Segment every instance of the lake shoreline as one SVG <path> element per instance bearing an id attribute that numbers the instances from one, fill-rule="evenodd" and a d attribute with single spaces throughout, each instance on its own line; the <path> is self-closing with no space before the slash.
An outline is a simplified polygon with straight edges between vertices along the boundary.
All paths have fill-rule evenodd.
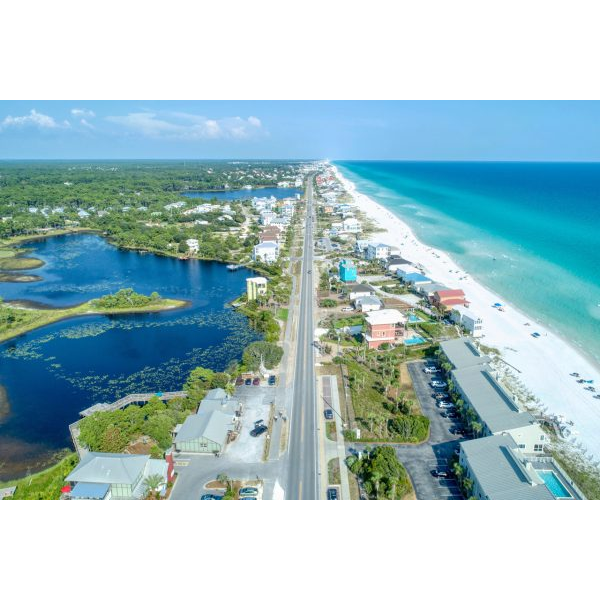
<path id="1" fill-rule="evenodd" d="M 73 318 L 98 315 L 99 316 L 124 315 L 152 313 L 169 311 L 181 309 L 191 306 L 191 301 L 172 299 L 164 299 L 168 304 L 161 306 L 135 307 L 107 309 L 105 310 L 90 310 L 79 312 L 74 312 L 78 309 L 90 304 L 93 300 L 69 307 L 33 308 L 18 305 L 21 301 L 17 300 L 6 303 L 7 305 L 20 310 L 34 310 L 52 313 L 64 313 L 67 311 L 75 311 L 70 314 L 61 314 L 53 315 L 57 318 L 51 318 L 40 323 L 31 323 L 12 331 L 8 331 L 0 334 L 0 344 L 44 327 L 50 325 Z"/>

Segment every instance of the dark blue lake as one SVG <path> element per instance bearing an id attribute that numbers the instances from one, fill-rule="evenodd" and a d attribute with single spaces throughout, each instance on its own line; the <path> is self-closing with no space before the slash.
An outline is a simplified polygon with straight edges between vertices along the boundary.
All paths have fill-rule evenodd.
<path id="1" fill-rule="evenodd" d="M 182 196 L 190 198 L 200 198 L 208 200 L 215 199 L 226 201 L 231 200 L 241 200 L 256 197 L 274 197 L 278 199 L 293 197 L 297 194 L 303 194 L 302 188 L 284 188 L 274 187 L 272 188 L 260 188 L 236 190 L 232 190 L 209 192 L 204 191 L 200 192 L 191 192 L 183 193 Z"/>
<path id="2" fill-rule="evenodd" d="M 223 264 L 206 261 L 187 261 L 119 250 L 96 235 L 70 235 L 29 243 L 32 253 L 46 262 L 45 266 L 30 272 L 43 277 L 42 281 L 31 283 L 0 283 L 0 296 L 7 300 L 21 299 L 57 306 L 69 306 L 128 286 L 145 295 L 155 291 L 166 297 L 189 300 L 192 305 L 178 310 L 150 314 L 78 317 L 45 327 L 0 345 L 0 481 L 41 468 L 57 450 L 70 446 L 68 424 L 77 420 L 79 411 L 97 402 L 114 400 L 129 393 L 180 390 L 191 369 L 200 365 L 221 371 L 233 360 L 240 359 L 244 346 L 260 337 L 249 325 L 247 319 L 225 305 L 245 290 L 245 278 L 251 274 L 246 268 L 230 273 Z"/>

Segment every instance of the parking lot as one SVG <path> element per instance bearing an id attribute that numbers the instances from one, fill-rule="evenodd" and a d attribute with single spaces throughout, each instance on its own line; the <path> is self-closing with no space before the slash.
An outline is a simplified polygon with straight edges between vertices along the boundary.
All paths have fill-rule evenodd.
<path id="1" fill-rule="evenodd" d="M 248 463 L 260 462 L 263 458 L 263 454 L 267 433 L 263 434 L 258 437 L 251 437 L 250 432 L 254 427 L 255 422 L 262 419 L 265 425 L 268 425 L 271 402 L 275 399 L 275 388 L 264 386 L 241 386 L 236 389 L 234 398 L 243 403 L 244 409 L 242 417 L 242 425 L 239 437 L 227 446 L 226 453 L 231 460 Z"/>
<path id="2" fill-rule="evenodd" d="M 244 480 L 262 480 L 265 489 L 261 489 L 261 496 L 271 497 L 276 476 L 275 465 L 263 462 L 263 456 L 266 434 L 256 438 L 252 437 L 249 432 L 254 428 L 255 421 L 262 419 L 268 424 L 271 401 L 275 400 L 276 388 L 267 386 L 239 386 L 233 396 L 243 404 L 242 426 L 239 437 L 227 446 L 225 451 L 219 458 L 211 454 L 181 454 L 176 457 L 177 480 L 170 499 L 199 499 L 201 495 L 207 492 L 204 486 L 207 482 L 215 479 L 219 473 L 225 473 L 233 479 Z"/>
<path id="3" fill-rule="evenodd" d="M 397 454 L 399 459 L 405 466 L 411 478 L 418 499 L 461 499 L 462 497 L 456 481 L 452 476 L 449 466 L 450 460 L 458 448 L 458 442 L 468 437 L 450 433 L 450 428 L 460 425 L 460 419 L 441 416 L 446 410 L 437 407 L 433 395 L 436 390 L 431 385 L 432 380 L 439 379 L 439 374 L 428 374 L 423 371 L 427 364 L 423 361 L 415 361 L 407 365 L 417 397 L 420 403 L 423 414 L 430 419 L 430 438 L 427 442 L 419 446 L 397 446 Z M 437 478 L 431 475 L 432 470 L 445 471 L 451 477 L 445 478 Z"/>

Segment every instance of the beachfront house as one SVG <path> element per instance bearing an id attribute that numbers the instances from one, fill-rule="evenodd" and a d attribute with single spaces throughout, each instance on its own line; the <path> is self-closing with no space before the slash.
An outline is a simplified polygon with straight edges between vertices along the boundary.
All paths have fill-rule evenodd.
<path id="1" fill-rule="evenodd" d="M 415 272 L 417 273 L 409 273 L 403 277 L 403 281 L 409 286 L 413 288 L 417 285 L 431 283 L 431 279 L 425 275 L 421 273 Z"/>
<path id="2" fill-rule="evenodd" d="M 459 305 L 468 306 L 468 302 L 465 297 L 464 291 L 460 289 L 448 289 L 450 290 L 436 291 L 433 295 L 433 303 L 440 311 L 449 312 L 454 307 Z"/>
<path id="3" fill-rule="evenodd" d="M 464 471 L 464 476 L 472 482 L 471 497 L 482 500 L 539 500 L 584 499 L 583 495 L 574 483 L 550 457 L 539 457 L 528 455 L 520 448 L 516 440 L 509 433 L 461 442 L 460 447 L 459 462 Z"/>
<path id="4" fill-rule="evenodd" d="M 346 259 L 342 259 L 339 264 L 339 275 L 340 281 L 346 283 L 355 282 L 357 278 L 357 268 L 354 262 L 350 260 Z"/>
<path id="5" fill-rule="evenodd" d="M 360 240 L 356 240 L 354 247 L 354 253 L 361 258 L 364 258 L 366 250 L 370 242 L 368 240 L 364 240 L 358 239 Z"/>
<path id="6" fill-rule="evenodd" d="M 354 305 L 355 309 L 359 310 L 364 313 L 379 310 L 382 308 L 383 304 L 381 300 L 376 296 L 371 295 L 367 296 L 361 297 L 354 300 Z"/>
<path id="7" fill-rule="evenodd" d="M 361 224 L 356 218 L 348 218 L 343 221 L 342 226 L 342 230 L 347 233 L 360 233 L 362 229 Z"/>
<path id="8" fill-rule="evenodd" d="M 438 291 L 444 291 L 449 290 L 449 288 L 441 284 L 434 282 L 429 283 L 418 283 L 414 286 L 416 293 L 427 299 L 431 303 L 433 300 L 434 293 Z"/>
<path id="9" fill-rule="evenodd" d="M 267 279 L 264 277 L 252 277 L 246 279 L 247 289 L 247 299 L 250 301 L 257 300 L 261 296 L 265 296 L 267 292 Z"/>
<path id="10" fill-rule="evenodd" d="M 483 326 L 482 319 L 476 315 L 468 308 L 461 305 L 453 307 L 450 317 L 454 323 L 463 327 L 469 334 L 471 336 L 475 338 L 483 336 Z"/>
<path id="11" fill-rule="evenodd" d="M 271 264 L 277 261 L 279 254 L 279 247 L 277 243 L 269 241 L 260 243 L 254 246 L 252 256 L 254 261 L 263 262 L 267 264 Z"/>
<path id="12" fill-rule="evenodd" d="M 145 481 L 148 476 L 159 475 L 163 482 L 157 491 L 164 493 L 167 483 L 173 479 L 173 464 L 170 453 L 166 456 L 168 460 L 160 459 L 153 459 L 148 455 L 138 455 L 132 454 L 88 452 L 83 455 L 79 464 L 65 478 L 71 488 L 67 496 L 71 499 L 103 500 L 116 499 L 136 499 L 143 498 L 147 492 Z"/>
<path id="13" fill-rule="evenodd" d="M 391 246 L 381 243 L 369 243 L 366 248 L 365 256 L 367 260 L 385 260 L 389 258 L 391 250 Z"/>
<path id="14" fill-rule="evenodd" d="M 400 280 L 404 280 L 405 277 L 410 274 L 416 274 L 421 272 L 416 266 L 412 265 L 403 265 L 395 270 L 396 275 Z"/>
<path id="15" fill-rule="evenodd" d="M 356 284 L 349 287 L 349 300 L 352 301 L 362 297 L 371 296 L 375 295 L 375 289 L 369 285 L 363 284 Z"/>
<path id="16" fill-rule="evenodd" d="M 400 269 L 405 267 L 412 266 L 411 262 L 399 257 L 390 257 L 386 264 L 386 268 L 388 272 L 392 273 L 396 273 Z"/>
<path id="17" fill-rule="evenodd" d="M 406 321 L 406 317 L 396 309 L 386 309 L 369 312 L 365 319 L 367 324 L 367 330 L 364 336 L 369 349 L 377 348 L 385 343 L 392 344 L 404 337 Z"/>

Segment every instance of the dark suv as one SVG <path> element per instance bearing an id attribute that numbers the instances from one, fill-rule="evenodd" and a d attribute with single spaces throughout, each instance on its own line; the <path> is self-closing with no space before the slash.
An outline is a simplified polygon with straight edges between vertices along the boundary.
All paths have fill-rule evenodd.
<path id="1" fill-rule="evenodd" d="M 327 499 L 330 500 L 338 500 L 338 492 L 336 488 L 328 488 L 327 491 Z"/>
<path id="2" fill-rule="evenodd" d="M 261 435 L 267 431 L 268 427 L 264 425 L 259 425 L 249 432 L 252 437 L 257 437 Z"/>

